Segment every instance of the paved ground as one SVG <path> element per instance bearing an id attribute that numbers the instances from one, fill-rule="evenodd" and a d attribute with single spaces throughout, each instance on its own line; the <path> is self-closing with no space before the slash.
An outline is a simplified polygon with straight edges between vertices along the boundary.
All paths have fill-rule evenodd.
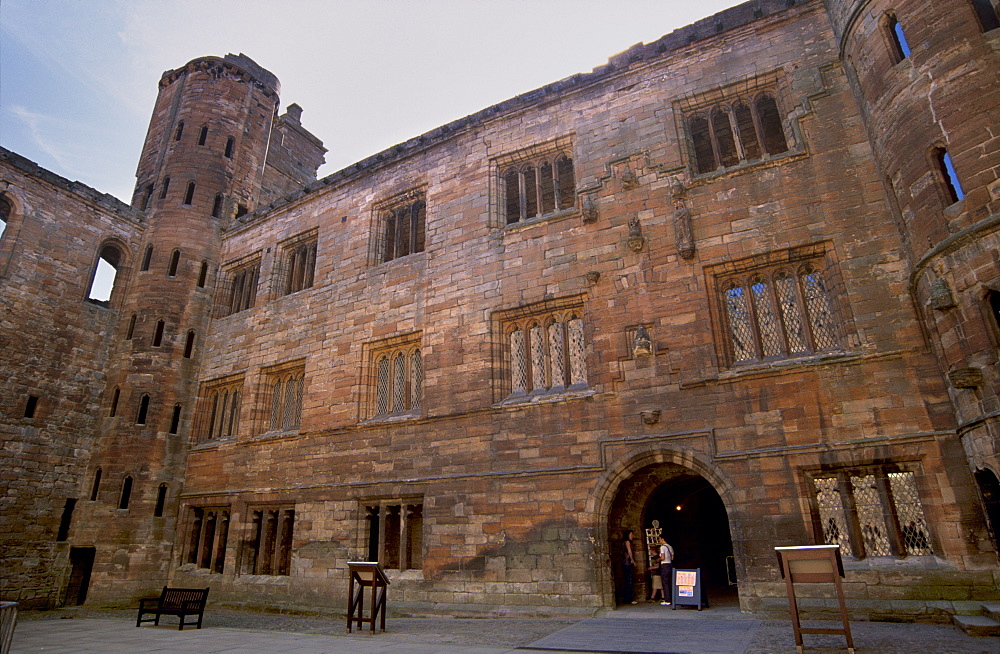
<path id="1" fill-rule="evenodd" d="M 386 633 L 346 635 L 346 622 L 342 616 L 268 614 L 209 607 L 203 629 L 177 630 L 175 619 L 165 618 L 162 626 L 135 628 L 135 610 L 101 610 L 77 608 L 43 612 L 21 612 L 10 653 L 97 654 L 172 653 L 279 654 L 537 654 L 548 652 L 567 654 L 795 654 L 791 625 L 789 621 L 757 620 L 739 613 L 735 608 L 713 608 L 699 612 L 690 608 L 673 611 L 655 604 L 642 604 L 586 619 L 515 619 L 403 618 L 389 616 Z M 854 622 L 851 626 L 858 654 L 1000 654 L 1000 638 L 974 638 L 951 626 L 938 625 Z M 806 635 L 806 654 L 846 653 L 843 636 Z"/>

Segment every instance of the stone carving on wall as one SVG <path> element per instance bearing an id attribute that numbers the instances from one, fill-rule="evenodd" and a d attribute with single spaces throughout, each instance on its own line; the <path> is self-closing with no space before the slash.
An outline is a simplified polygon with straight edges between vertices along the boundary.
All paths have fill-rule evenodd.
<path id="1" fill-rule="evenodd" d="M 685 202 L 686 188 L 678 178 L 674 178 L 671 187 L 671 194 L 674 206 L 673 218 L 677 251 L 684 260 L 693 259 L 695 252 L 695 246 L 692 228 L 692 215 Z"/>
<path id="2" fill-rule="evenodd" d="M 653 348 L 650 336 L 645 326 L 640 325 L 636 330 L 633 339 L 633 357 L 637 358 L 643 356 L 653 356 Z"/>
<path id="3" fill-rule="evenodd" d="M 596 222 L 599 217 L 599 211 L 595 201 L 595 196 L 592 194 L 588 194 L 585 199 L 582 211 L 582 218 L 584 223 L 588 224 Z"/>
<path id="4" fill-rule="evenodd" d="M 628 221 L 629 229 L 629 233 L 627 243 L 630 250 L 637 253 L 643 249 L 646 241 L 642 234 L 641 225 L 638 216 L 634 216 Z"/>
<path id="5" fill-rule="evenodd" d="M 932 282 L 930 292 L 930 297 L 928 301 L 929 306 L 936 310 L 943 310 L 956 307 L 956 304 L 946 280 L 939 277 Z"/>

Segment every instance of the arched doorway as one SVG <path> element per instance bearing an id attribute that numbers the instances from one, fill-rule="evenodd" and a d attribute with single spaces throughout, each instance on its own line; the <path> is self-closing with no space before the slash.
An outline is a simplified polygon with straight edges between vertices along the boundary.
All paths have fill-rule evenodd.
<path id="1" fill-rule="evenodd" d="M 619 541 L 626 528 L 635 531 L 637 568 L 636 599 L 648 598 L 650 593 L 650 554 L 656 549 L 646 543 L 647 530 L 657 522 L 664 536 L 675 550 L 675 566 L 681 568 L 701 568 L 703 587 L 707 590 L 709 603 L 714 606 L 738 604 L 732 541 L 727 511 L 719 493 L 704 477 L 689 469 L 675 463 L 654 463 L 639 469 L 620 485 L 608 514 L 608 535 L 612 539 L 609 549 L 613 554 L 612 572 L 617 592 L 622 588 Z"/>

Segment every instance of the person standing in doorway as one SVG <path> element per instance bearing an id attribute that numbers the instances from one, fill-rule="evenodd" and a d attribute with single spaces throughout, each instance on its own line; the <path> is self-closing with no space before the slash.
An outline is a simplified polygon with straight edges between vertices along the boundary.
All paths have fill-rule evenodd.
<path id="1" fill-rule="evenodd" d="M 659 538 L 660 547 L 659 551 L 660 571 L 663 588 L 663 599 L 660 605 L 670 605 L 672 597 L 672 578 L 674 550 L 666 541 L 662 534 Z"/>
<path id="2" fill-rule="evenodd" d="M 622 550 L 621 554 L 622 558 L 623 584 L 623 602 L 626 604 L 636 604 L 634 597 L 634 586 L 635 564 L 633 545 L 633 530 L 625 530 L 622 540 Z"/>

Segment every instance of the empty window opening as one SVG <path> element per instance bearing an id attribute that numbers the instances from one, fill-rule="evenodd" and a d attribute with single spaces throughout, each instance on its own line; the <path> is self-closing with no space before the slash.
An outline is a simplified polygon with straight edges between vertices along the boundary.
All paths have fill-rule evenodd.
<path id="1" fill-rule="evenodd" d="M 180 121 L 177 126 L 175 134 L 175 141 L 179 141 L 182 137 L 184 126 L 184 121 Z"/>
<path id="2" fill-rule="evenodd" d="M 737 97 L 730 105 L 718 105 L 706 109 L 687 118 L 694 167 L 699 174 L 711 173 L 721 167 L 726 168 L 759 161 L 768 156 L 779 155 L 789 150 L 780 112 L 774 97 L 766 93 L 758 95 L 752 102 Z"/>
<path id="3" fill-rule="evenodd" d="M 56 540 L 61 542 L 67 540 L 71 524 L 72 516 L 77 500 L 76 498 L 67 498 L 63 510 Z"/>
<path id="4" fill-rule="evenodd" d="M 421 199 L 388 209 L 382 211 L 380 216 L 381 226 L 381 238 L 380 243 L 381 251 L 376 259 L 380 262 L 387 262 L 410 254 L 424 251 L 425 245 L 425 229 L 426 205 Z"/>
<path id="5" fill-rule="evenodd" d="M 224 198 L 223 194 L 217 194 L 214 199 L 212 212 L 211 216 L 215 218 L 220 218 L 221 216 L 223 206 Z"/>
<path id="6" fill-rule="evenodd" d="M 257 261 L 251 264 L 230 271 L 227 276 L 230 286 L 228 301 L 225 306 L 226 310 L 223 315 L 230 315 L 255 306 L 256 291 L 258 284 L 260 263 Z"/>
<path id="7" fill-rule="evenodd" d="M 910 56 L 911 52 L 901 24 L 898 20 L 895 15 L 889 14 L 886 19 L 886 27 L 891 49 L 895 63 L 899 63 L 904 59 Z"/>
<path id="8" fill-rule="evenodd" d="M 172 253 L 168 269 L 168 276 L 172 277 L 176 276 L 178 268 L 180 255 L 180 251 L 175 249 Z"/>
<path id="9" fill-rule="evenodd" d="M 29 395 L 26 402 L 24 412 L 24 418 L 34 418 L 38 407 L 39 397 L 35 395 Z"/>
<path id="10" fill-rule="evenodd" d="M 209 129 L 208 126 L 202 126 L 199 137 L 198 145 L 201 146 L 205 145 L 207 138 Z"/>
<path id="11" fill-rule="evenodd" d="M 0 196 L 0 238 L 3 235 L 12 212 L 12 206 L 6 199 Z"/>
<path id="12" fill-rule="evenodd" d="M 118 406 L 120 398 L 120 387 L 115 387 L 112 394 L 112 398 L 109 410 L 109 417 L 115 417 L 117 414 Z"/>
<path id="13" fill-rule="evenodd" d="M 163 515 L 165 502 L 168 488 L 167 484 L 164 483 L 159 485 L 156 502 L 154 510 L 154 517 L 162 517 Z"/>
<path id="14" fill-rule="evenodd" d="M 987 300 L 994 323 L 995 327 L 1000 331 L 1000 292 L 991 289 L 987 295 Z"/>
<path id="15" fill-rule="evenodd" d="M 187 333 L 183 357 L 186 358 L 191 358 L 195 341 L 195 331 L 190 329 Z"/>
<path id="16" fill-rule="evenodd" d="M 145 249 L 143 259 L 140 268 L 140 272 L 148 271 L 151 263 L 151 259 L 154 251 L 153 245 L 148 245 Z"/>
<path id="17" fill-rule="evenodd" d="M 182 405 L 176 404 L 173 409 L 169 430 L 168 434 L 177 434 L 179 428 L 182 410 Z"/>
<path id="18" fill-rule="evenodd" d="M 130 501 L 133 485 L 133 478 L 130 476 L 126 476 L 123 481 L 118 506 L 119 509 L 128 509 Z"/>
<path id="19" fill-rule="evenodd" d="M 990 0 L 972 0 L 972 4 L 982 29 L 985 32 L 1000 28 L 1000 18 L 998 18 L 998 10 L 994 6 Z"/>
<path id="20" fill-rule="evenodd" d="M 952 203 L 956 202 L 964 198 L 964 192 L 961 186 L 958 176 L 951 158 L 947 151 L 942 148 L 935 149 L 935 156 L 943 183 L 948 197 Z"/>
<path id="21" fill-rule="evenodd" d="M 136 314 L 132 314 L 129 321 L 128 326 L 126 331 L 125 340 L 132 340 L 134 334 L 134 330 L 136 323 L 137 318 Z"/>
<path id="22" fill-rule="evenodd" d="M 94 275 L 90 285 L 90 290 L 87 294 L 87 300 L 107 307 L 118 276 L 118 269 L 124 260 L 121 250 L 113 245 L 105 245 L 101 250 L 100 256 L 94 269 Z"/>
<path id="23" fill-rule="evenodd" d="M 263 508 L 251 512 L 251 535 L 244 572 L 248 574 L 265 575 L 289 575 L 293 541 L 295 510 L 291 508 Z"/>
<path id="24" fill-rule="evenodd" d="M 188 185 L 183 205 L 192 205 L 196 185 L 194 181 L 190 181 Z"/>
<path id="25" fill-rule="evenodd" d="M 161 346 L 162 342 L 165 324 L 164 320 L 158 320 L 156 324 L 152 341 L 152 346 L 157 347 Z"/>
<path id="26" fill-rule="evenodd" d="M 201 288 L 205 287 L 207 278 L 208 268 L 208 262 L 203 260 L 200 270 L 198 279 L 197 286 Z"/>
<path id="27" fill-rule="evenodd" d="M 282 288 L 283 294 L 289 294 L 312 287 L 315 268 L 317 243 L 314 239 L 285 249 L 283 260 L 283 268 L 284 282 Z"/>
<path id="28" fill-rule="evenodd" d="M 560 153 L 551 154 L 522 164 L 516 168 L 505 171 L 501 176 L 504 197 L 503 202 L 506 224 L 513 224 L 550 215 L 573 208 L 575 204 L 575 182 L 573 160 L 567 155 Z"/>
<path id="29" fill-rule="evenodd" d="M 107 245 L 102 248 L 94 273 L 90 289 L 88 293 L 88 300 L 107 307 L 114 288 L 118 269 L 123 260 L 122 252 L 114 245 Z"/>
<path id="30" fill-rule="evenodd" d="M 186 561 L 200 568 L 207 569 L 213 573 L 220 573 L 224 571 L 226 549 L 228 538 L 230 516 L 228 507 L 214 508 L 199 508 L 191 508 L 191 523 Z"/>
<path id="31" fill-rule="evenodd" d="M 149 394 L 143 394 L 140 399 L 137 411 L 135 424 L 140 425 L 145 425 L 146 423 L 149 406 L 150 398 Z"/>
<path id="32" fill-rule="evenodd" d="M 170 182 L 170 177 L 168 176 L 164 178 L 164 179 L 159 198 L 161 199 L 165 199 L 167 195 Z"/>
<path id="33" fill-rule="evenodd" d="M 237 204 L 237 210 L 235 215 L 236 219 L 248 213 L 248 207 L 242 204 Z"/>
<path id="34" fill-rule="evenodd" d="M 90 501 L 95 501 L 97 500 L 101 482 L 102 474 L 102 468 L 98 467 L 95 472 L 90 497 Z"/>
<path id="35" fill-rule="evenodd" d="M 378 561 L 384 568 L 401 570 L 422 569 L 423 525 L 422 503 L 397 500 L 365 507 L 368 526 L 368 561 Z"/>
<path id="36" fill-rule="evenodd" d="M 233 137 L 228 137 L 225 148 L 224 156 L 231 159 L 233 155 L 233 151 L 235 140 Z"/>
<path id="37" fill-rule="evenodd" d="M 143 191 L 141 196 L 140 209 L 144 211 L 148 209 L 152 198 L 153 192 L 153 184 L 148 184 Z"/>

